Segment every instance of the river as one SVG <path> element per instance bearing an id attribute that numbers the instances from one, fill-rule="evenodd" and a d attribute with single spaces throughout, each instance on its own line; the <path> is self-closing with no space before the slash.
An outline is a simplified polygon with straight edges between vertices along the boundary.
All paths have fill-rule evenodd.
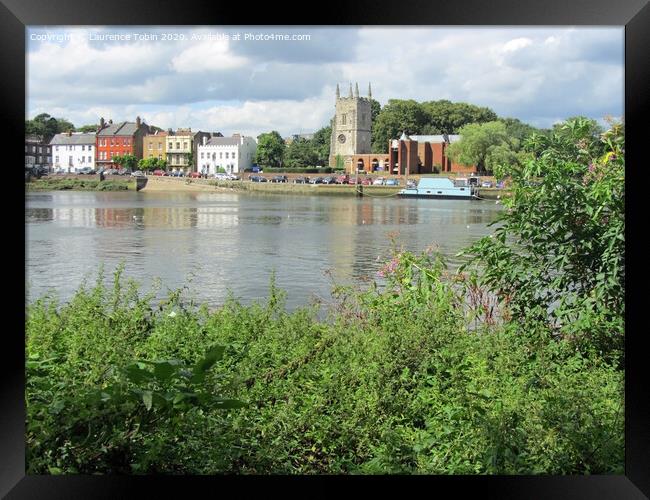
<path id="1" fill-rule="evenodd" d="M 435 243 L 448 258 L 452 267 L 459 265 L 453 254 L 493 230 L 486 225 L 496 217 L 501 207 L 493 201 L 415 200 L 392 198 L 260 195 L 245 193 L 160 192 L 90 192 L 54 191 L 26 193 L 26 300 L 30 302 L 53 290 L 61 300 L 69 300 L 84 278 L 93 283 L 100 265 L 104 264 L 107 281 L 118 264 L 124 262 L 126 276 L 135 278 L 148 292 L 155 277 L 163 283 L 162 294 L 187 284 L 196 300 L 214 307 L 221 305 L 230 291 L 245 304 L 268 296 L 271 273 L 275 271 L 277 285 L 287 292 L 287 307 L 291 309 L 308 303 L 314 298 L 329 299 L 333 282 L 341 284 L 357 283 L 374 276 L 388 257 L 391 233 L 407 249 L 418 252 Z"/>

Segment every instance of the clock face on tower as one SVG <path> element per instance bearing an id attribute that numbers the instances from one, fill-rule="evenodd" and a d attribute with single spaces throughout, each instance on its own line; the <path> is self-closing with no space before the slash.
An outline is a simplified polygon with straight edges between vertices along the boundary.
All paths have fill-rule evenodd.
<path id="1" fill-rule="evenodd" d="M 338 137 L 338 141 L 341 143 L 345 143 L 346 139 L 345 135 L 344 134 L 340 134 Z"/>

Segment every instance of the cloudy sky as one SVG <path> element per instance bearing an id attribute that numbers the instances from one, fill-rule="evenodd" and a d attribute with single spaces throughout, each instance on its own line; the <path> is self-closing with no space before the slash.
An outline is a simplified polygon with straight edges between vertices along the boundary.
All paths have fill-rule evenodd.
<path id="1" fill-rule="evenodd" d="M 514 117 L 536 126 L 547 127 L 569 116 L 584 115 L 601 120 L 606 115 L 620 117 L 623 113 L 624 28 L 582 28 L 556 27 L 534 28 L 325 28 L 167 27 L 159 30 L 148 27 L 30 27 L 27 31 L 27 119 L 43 112 L 70 120 L 77 126 L 99 122 L 99 118 L 134 121 L 137 114 L 150 124 L 165 128 L 187 127 L 230 134 L 237 132 L 253 135 L 276 129 L 283 135 L 312 132 L 328 124 L 334 112 L 334 95 L 337 82 L 346 94 L 351 82 L 357 82 L 364 96 L 371 81 L 373 97 L 384 105 L 389 98 L 424 100 L 446 99 L 490 107 L 500 116 Z M 303 40 L 272 40 L 269 35 L 303 36 Z M 100 40 L 111 34 L 130 40 Z"/>

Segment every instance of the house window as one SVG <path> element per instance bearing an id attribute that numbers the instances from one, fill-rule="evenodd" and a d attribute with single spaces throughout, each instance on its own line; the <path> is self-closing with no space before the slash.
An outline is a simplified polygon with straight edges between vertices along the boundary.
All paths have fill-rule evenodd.
<path id="1" fill-rule="evenodd" d="M 86 150 L 85 149 L 85 145 L 82 145 L 81 148 L 82 151 Z"/>
<path id="2" fill-rule="evenodd" d="M 201 152 L 201 154 L 200 158 L 203 159 L 204 159 L 204 152 Z"/>
<path id="3" fill-rule="evenodd" d="M 220 154 L 219 158 L 222 159 L 223 157 L 223 152 L 220 152 Z"/>
<path id="4" fill-rule="evenodd" d="M 188 144 L 186 141 L 182 144 L 184 144 L 184 149 L 187 149 L 188 148 Z"/>
<path id="5" fill-rule="evenodd" d="M 232 154 L 232 158 L 235 159 L 236 158 L 236 154 L 234 151 Z"/>
<path id="6" fill-rule="evenodd" d="M 158 149 L 161 150 L 162 148 L 162 143 L 159 142 L 158 145 Z"/>
<path id="7" fill-rule="evenodd" d="M 55 161 L 58 165 L 59 161 L 59 156 L 55 156 Z"/>
<path id="8" fill-rule="evenodd" d="M 115 139 L 113 138 L 111 138 L 111 146 L 114 146 L 115 144 Z"/>
<path id="9" fill-rule="evenodd" d="M 88 163 L 92 163 L 91 156 L 88 156 Z"/>
<path id="10" fill-rule="evenodd" d="M 148 148 L 150 150 L 154 149 L 153 148 L 153 144 L 150 142 L 149 141 Z"/>

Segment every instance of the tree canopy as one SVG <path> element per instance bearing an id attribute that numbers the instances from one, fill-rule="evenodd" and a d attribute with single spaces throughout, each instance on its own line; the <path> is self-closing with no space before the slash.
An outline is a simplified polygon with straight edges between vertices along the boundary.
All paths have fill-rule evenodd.
<path id="1" fill-rule="evenodd" d="M 519 163 L 518 150 L 518 141 L 508 136 L 506 125 L 500 121 L 493 121 L 482 124 L 474 123 L 463 126 L 459 131 L 461 137 L 459 141 L 451 144 L 448 149 L 449 157 L 455 162 L 465 165 L 476 165 L 478 172 L 495 173 L 495 169 L 500 174 L 499 168 L 506 164 Z"/>
<path id="2" fill-rule="evenodd" d="M 42 136 L 46 142 L 47 141 L 51 140 L 53 136 L 59 133 L 71 131 L 75 131 L 75 128 L 73 124 L 64 118 L 56 118 L 46 113 L 41 113 L 32 119 L 25 121 L 25 131 L 26 135 L 35 135 Z"/>
<path id="3" fill-rule="evenodd" d="M 403 100 L 391 99 L 381 110 L 373 122 L 372 137 L 372 151 L 376 153 L 386 153 L 388 149 L 388 140 L 399 137 L 404 132 L 408 135 L 453 134 L 459 133 L 460 128 L 471 123 L 482 123 L 497 120 L 496 113 L 488 108 L 461 102 L 455 103 L 447 100 L 429 101 L 420 103 L 414 100 Z"/>
<path id="4" fill-rule="evenodd" d="M 286 146 L 284 141 L 277 131 L 273 131 L 268 133 L 263 133 L 258 136 L 257 148 L 256 152 L 255 161 L 258 165 L 273 167 L 278 167 L 282 165 Z"/>

